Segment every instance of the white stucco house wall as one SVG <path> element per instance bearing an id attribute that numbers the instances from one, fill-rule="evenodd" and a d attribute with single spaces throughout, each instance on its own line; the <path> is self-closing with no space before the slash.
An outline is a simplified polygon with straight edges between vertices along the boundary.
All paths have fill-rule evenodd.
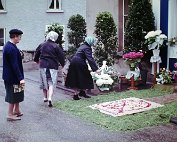
<path id="1" fill-rule="evenodd" d="M 44 41 L 44 36 L 46 28 L 47 25 L 51 25 L 53 23 L 59 23 L 64 26 L 65 30 L 64 31 L 64 38 L 66 38 L 67 30 L 66 25 L 67 27 L 68 20 L 71 16 L 75 14 L 79 14 L 86 18 L 86 0 L 32 0 L 14 0 L 16 1 L 10 0 L 0 0 L 1 4 L 2 2 L 2 7 L 0 3 L 0 38 L 1 36 L 0 42 L 6 42 L 9 38 L 9 34 L 8 33 L 10 29 L 14 28 L 18 28 L 22 30 L 24 32 L 21 43 L 17 46 L 21 49 L 26 50 L 34 50 L 40 42 Z M 65 40 L 65 45 L 67 44 L 67 40 Z"/>
<path id="2" fill-rule="evenodd" d="M 1 50 L 4 43 L 9 40 L 9 30 L 13 28 L 17 28 L 21 29 L 24 33 L 22 37 L 22 41 L 18 45 L 19 49 L 31 51 L 35 50 L 39 43 L 43 42 L 46 29 L 47 25 L 50 25 L 54 23 L 59 23 L 64 26 L 64 41 L 65 39 L 64 49 L 68 50 L 67 49 L 68 44 L 67 39 L 67 31 L 68 33 L 67 25 L 69 18 L 73 15 L 78 14 L 82 15 L 85 19 L 87 23 L 87 32 L 89 36 L 93 34 L 97 12 L 108 11 L 112 13 L 115 19 L 116 25 L 118 22 L 118 12 L 117 7 L 118 1 L 116 0 L 108 1 L 110 0 L 96 0 L 98 1 L 90 0 L 34 0 L 29 0 L 31 1 L 23 0 L 0 0 L 0 46 Z"/>
<path id="3" fill-rule="evenodd" d="M 24 32 L 21 43 L 19 43 L 18 47 L 23 50 L 34 51 L 38 44 L 44 40 L 44 36 L 47 25 L 54 23 L 59 23 L 64 26 L 64 33 L 65 47 L 66 51 L 68 46 L 67 38 L 67 34 L 68 30 L 67 27 L 68 19 L 73 15 L 78 14 L 82 15 L 85 19 L 87 23 L 87 34 L 92 35 L 95 29 L 94 24 L 95 26 L 96 17 L 99 12 L 108 11 L 112 14 L 118 30 L 117 34 L 118 36 L 119 50 L 122 50 L 124 47 L 124 32 L 125 28 L 124 26 L 128 16 L 128 5 L 130 2 L 130 0 L 74 0 L 32 0 L 29 1 L 25 0 L 0 0 L 0 49 L 2 49 L 3 44 L 9 39 L 8 35 L 9 30 L 13 28 L 19 28 Z M 167 35 L 169 39 L 177 36 L 177 15 L 176 17 L 177 9 L 177 0 L 150 0 L 154 14 L 155 18 L 155 23 L 156 29 L 161 29 L 163 33 Z M 177 48 L 176 46 L 172 48 L 169 47 L 163 50 L 163 59 L 164 67 L 169 67 L 175 62 L 177 62 Z"/>

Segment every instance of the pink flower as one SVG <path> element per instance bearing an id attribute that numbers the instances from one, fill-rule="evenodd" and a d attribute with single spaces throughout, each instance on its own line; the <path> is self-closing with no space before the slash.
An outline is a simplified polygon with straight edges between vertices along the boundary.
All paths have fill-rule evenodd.
<path id="1" fill-rule="evenodd" d="M 141 52 L 130 52 L 125 54 L 124 53 L 123 58 L 127 58 L 131 59 L 140 58 L 144 57 L 144 54 Z"/>
<path id="2" fill-rule="evenodd" d="M 175 64 L 174 62 L 174 66 L 177 70 L 177 61 Z"/>

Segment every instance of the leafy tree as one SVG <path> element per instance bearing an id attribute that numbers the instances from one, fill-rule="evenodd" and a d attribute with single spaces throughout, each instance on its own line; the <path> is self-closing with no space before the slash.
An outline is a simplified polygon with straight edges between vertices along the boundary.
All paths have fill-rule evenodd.
<path id="1" fill-rule="evenodd" d="M 145 53 L 149 52 L 148 50 L 147 43 L 145 43 L 145 39 L 144 37 L 148 32 L 153 30 L 155 29 L 154 22 L 154 16 L 152 10 L 152 6 L 149 0 L 131 0 L 129 7 L 130 7 L 128 15 L 128 20 L 126 24 L 125 37 L 125 46 L 124 48 L 125 52 L 135 51 L 139 51 L 141 50 Z"/>
<path id="2" fill-rule="evenodd" d="M 94 53 L 94 55 L 98 64 L 101 65 L 102 65 L 102 61 L 105 60 L 108 62 L 108 65 L 112 65 L 114 62 L 114 58 L 116 55 L 118 46 L 117 43 L 117 29 L 113 18 L 111 13 L 109 12 L 102 12 L 98 14 L 96 18 L 96 22 L 95 29 L 94 33 L 96 34 L 96 38 L 98 39 L 98 44 L 96 46 Z"/>
<path id="3" fill-rule="evenodd" d="M 69 56 L 72 56 L 76 51 L 77 49 L 84 40 L 86 36 L 86 24 L 85 20 L 82 15 L 76 14 L 78 15 L 73 15 L 69 18 L 67 27 L 71 30 L 68 32 L 68 36 L 69 48 L 67 52 L 68 57 Z"/>
<path id="4" fill-rule="evenodd" d="M 59 23 L 55 23 L 53 24 L 50 26 L 49 26 L 47 31 L 46 34 L 50 32 L 51 31 L 56 31 L 54 32 L 58 33 L 58 36 L 59 34 L 57 41 L 56 39 L 56 43 L 60 45 L 61 47 L 63 42 L 64 44 L 64 41 L 62 39 L 63 35 L 62 37 L 63 33 L 63 25 L 62 27 Z"/>

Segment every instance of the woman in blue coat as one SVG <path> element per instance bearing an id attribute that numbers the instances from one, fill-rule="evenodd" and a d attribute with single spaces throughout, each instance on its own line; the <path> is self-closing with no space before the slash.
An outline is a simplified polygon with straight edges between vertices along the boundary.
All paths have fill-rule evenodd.
<path id="1" fill-rule="evenodd" d="M 16 45 L 16 44 L 20 42 L 21 38 L 21 35 L 24 33 L 20 30 L 16 29 L 13 29 L 9 31 L 10 37 L 10 41 L 8 41 L 5 45 L 3 49 L 3 70 L 2 77 L 4 81 L 6 92 L 6 94 L 5 101 L 9 103 L 8 115 L 7 120 L 11 121 L 20 120 L 20 117 L 18 116 L 22 116 L 22 114 L 20 110 L 20 101 L 21 103 L 24 99 L 24 92 L 23 87 L 25 82 L 24 80 L 24 76 L 22 62 L 22 58 L 19 50 Z"/>
<path id="2" fill-rule="evenodd" d="M 95 72 L 95 71 L 99 72 L 98 68 L 92 55 L 92 50 L 91 46 L 93 46 L 96 41 L 95 37 L 89 36 L 85 38 L 85 40 L 84 44 L 80 46 L 75 54 L 72 59 L 69 67 L 68 72 L 66 79 L 65 86 L 71 88 L 75 90 L 75 93 L 73 99 L 75 100 L 79 100 L 78 91 L 80 91 L 80 96 L 89 97 L 85 94 L 85 90 L 88 89 L 93 89 L 94 87 L 93 80 L 89 70 L 88 71 L 88 66 L 86 61 L 88 61 L 88 63 L 93 71 Z"/>

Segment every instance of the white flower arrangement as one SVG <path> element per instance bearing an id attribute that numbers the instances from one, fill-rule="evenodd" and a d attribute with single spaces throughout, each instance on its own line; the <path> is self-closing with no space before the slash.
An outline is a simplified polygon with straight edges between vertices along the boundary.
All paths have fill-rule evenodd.
<path id="1" fill-rule="evenodd" d="M 149 47 L 148 48 L 149 50 L 154 49 L 159 49 L 163 44 L 164 40 L 168 39 L 166 38 L 168 37 L 164 34 L 160 34 L 163 32 L 160 30 L 155 30 L 157 31 L 152 31 L 148 32 L 148 33 L 145 37 L 147 44 L 148 42 Z"/>
<path id="2" fill-rule="evenodd" d="M 163 69 L 162 68 L 158 74 L 157 75 L 157 79 L 156 77 L 157 84 L 171 84 L 172 82 L 172 73 L 168 70 L 164 68 Z"/>
<path id="3" fill-rule="evenodd" d="M 177 37 L 172 37 L 174 38 L 170 38 L 168 41 L 167 45 L 172 46 L 173 46 L 177 45 Z"/>
<path id="4" fill-rule="evenodd" d="M 104 60 L 103 65 L 101 68 L 100 66 L 101 74 L 97 74 L 96 72 L 91 72 L 92 77 L 98 87 L 101 91 L 108 90 L 110 90 L 114 83 L 114 79 L 116 81 L 118 78 L 118 74 L 114 72 L 116 71 L 113 70 L 113 67 L 108 67 L 105 62 Z"/>
<path id="5" fill-rule="evenodd" d="M 138 80 L 140 76 L 140 70 L 137 66 L 135 69 L 135 71 L 128 71 L 126 75 L 126 79 L 131 79 L 131 78 L 134 74 L 134 80 Z"/>
<path id="6" fill-rule="evenodd" d="M 94 72 L 91 72 L 92 77 L 98 87 L 101 91 L 108 90 L 110 90 L 114 82 L 114 81 L 111 77 L 110 75 L 106 74 L 100 74 L 100 75 Z"/>

